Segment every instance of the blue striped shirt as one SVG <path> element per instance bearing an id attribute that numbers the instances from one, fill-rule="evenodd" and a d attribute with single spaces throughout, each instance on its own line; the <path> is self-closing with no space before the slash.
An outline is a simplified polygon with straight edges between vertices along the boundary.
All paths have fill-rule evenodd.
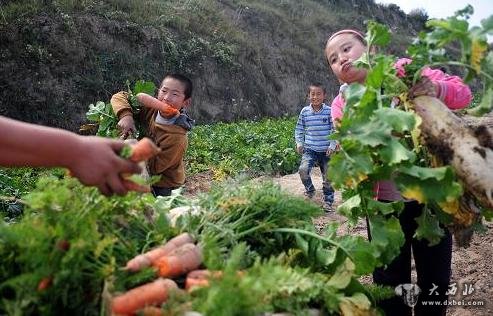
<path id="1" fill-rule="evenodd" d="M 318 152 L 326 152 L 328 148 L 335 149 L 337 143 L 333 140 L 329 140 L 328 136 L 333 133 L 333 128 L 331 116 L 331 107 L 323 103 L 321 109 L 317 112 L 314 111 L 311 105 L 306 106 L 301 110 L 295 129 L 295 140 L 297 145 Z"/>

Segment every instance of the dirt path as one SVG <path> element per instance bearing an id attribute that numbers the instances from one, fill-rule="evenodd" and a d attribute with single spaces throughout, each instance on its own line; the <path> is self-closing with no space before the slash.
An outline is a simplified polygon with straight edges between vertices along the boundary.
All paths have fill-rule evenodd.
<path id="1" fill-rule="evenodd" d="M 456 288 L 455 295 L 449 295 L 449 301 L 455 300 L 456 306 L 449 307 L 447 315 L 454 316 L 486 316 L 493 315 L 493 223 L 489 223 L 487 232 L 483 235 L 474 235 L 470 248 L 457 248 L 454 244 L 452 262 L 452 273 L 451 289 Z M 319 229 L 323 228 L 329 221 L 336 221 L 340 223 L 338 234 L 357 234 L 366 237 L 366 224 L 363 220 L 354 227 L 349 227 L 345 217 L 333 212 L 314 219 L 314 224 Z M 281 188 L 295 195 L 303 196 L 303 188 L 298 173 L 281 177 L 271 178 L 274 182 L 279 184 Z M 204 173 L 187 179 L 187 191 L 192 195 L 202 191 L 206 191 L 210 188 L 212 175 Z M 316 203 L 322 204 L 322 197 L 321 193 L 322 181 L 320 171 L 313 169 L 312 178 L 317 191 L 313 199 Z M 361 281 L 367 283 L 373 282 L 371 276 L 363 276 Z M 336 205 L 340 204 L 341 200 L 340 194 L 336 193 L 335 200 Z M 464 304 L 475 304 L 476 306 L 464 306 Z M 481 302 L 484 306 L 477 306 Z"/>
<path id="2" fill-rule="evenodd" d="M 484 235 L 475 235 L 470 247 L 466 249 L 461 249 L 454 246 L 453 250 L 452 267 L 453 272 L 451 286 L 455 283 L 457 290 L 455 294 L 450 296 L 449 300 L 455 299 L 455 302 L 475 304 L 479 302 L 484 302 L 484 306 L 453 306 L 448 309 L 447 315 L 460 316 L 485 316 L 493 314 L 493 223 L 490 222 L 488 232 Z M 363 220 L 355 227 L 348 227 L 346 218 L 336 213 L 330 213 L 314 220 L 317 227 L 322 227 L 329 221 L 338 221 L 341 225 L 337 232 L 347 234 L 358 234 L 366 237 L 366 224 Z M 281 177 L 272 179 L 277 183 L 285 190 L 297 195 L 303 196 L 303 187 L 300 181 L 298 173 Z M 319 171 L 313 171 L 312 178 L 317 191 L 314 198 L 315 202 L 322 203 L 321 189 L 322 185 L 322 179 Z M 341 199 L 340 195 L 336 193 L 336 204 L 340 203 Z M 363 278 L 363 282 L 367 281 L 371 283 L 371 275 Z M 468 293 L 472 287 L 472 293 Z M 466 291 L 466 295 L 463 295 L 463 291 Z"/>

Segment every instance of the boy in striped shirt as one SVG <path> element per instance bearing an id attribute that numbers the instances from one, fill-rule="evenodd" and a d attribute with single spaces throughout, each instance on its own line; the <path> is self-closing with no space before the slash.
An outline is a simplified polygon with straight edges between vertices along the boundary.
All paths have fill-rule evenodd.
<path id="1" fill-rule="evenodd" d="M 315 193 L 315 188 L 312 182 L 310 174 L 312 169 L 317 162 L 322 173 L 323 185 L 324 208 L 327 212 L 332 211 L 332 206 L 334 199 L 334 191 L 327 177 L 327 166 L 331 155 L 336 148 L 336 142 L 328 139 L 329 135 L 333 132 L 333 128 L 331 116 L 331 107 L 324 103 L 325 95 L 325 88 L 319 83 L 314 83 L 309 86 L 308 97 L 311 103 L 302 109 L 299 115 L 295 130 L 296 149 L 299 154 L 303 154 L 299 169 L 300 178 L 305 188 L 305 195 L 311 199 Z"/>

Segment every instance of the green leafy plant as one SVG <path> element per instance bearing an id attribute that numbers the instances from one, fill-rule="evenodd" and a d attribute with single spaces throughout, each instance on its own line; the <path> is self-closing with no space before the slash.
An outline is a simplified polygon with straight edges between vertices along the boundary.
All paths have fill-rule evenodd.
<path id="1" fill-rule="evenodd" d="M 90 130 L 95 126 L 97 126 L 97 130 L 96 135 L 101 136 L 115 138 L 119 136 L 119 131 L 117 127 L 118 119 L 114 113 L 111 104 L 99 101 L 94 104 L 90 104 L 86 116 L 89 121 L 94 122 L 93 124 L 82 125 L 81 130 Z M 127 84 L 130 104 L 134 115 L 138 115 L 141 109 L 141 108 L 136 99 L 136 95 L 141 92 L 154 95 L 156 88 L 156 86 L 151 82 L 140 80 L 135 83 L 133 89 L 130 89 L 130 84 L 127 80 Z M 138 138 L 142 135 L 143 127 L 141 126 L 137 126 L 138 133 L 134 137 Z"/>
<path id="2" fill-rule="evenodd" d="M 153 195 L 140 195 L 132 193 L 124 197 L 105 198 L 96 189 L 84 187 L 73 178 L 61 179 L 51 177 L 40 179 L 34 191 L 22 199 L 26 206 L 24 216 L 13 225 L 0 223 L 0 291 L 2 298 L 0 305 L 0 313 L 12 315 L 18 314 L 47 315 L 85 312 L 91 314 L 98 313 L 103 283 L 105 279 L 117 273 L 129 258 L 142 250 L 160 243 L 177 233 L 170 227 L 162 208 L 157 207 Z M 124 281 L 125 275 L 120 274 L 123 283 L 132 281 Z"/>
<path id="3" fill-rule="evenodd" d="M 244 121 L 232 123 L 220 123 L 212 125 L 205 125 L 197 126 L 189 133 L 190 145 L 185 156 L 187 172 L 193 174 L 207 170 L 212 170 L 216 180 L 222 180 L 230 176 L 234 176 L 242 172 L 276 174 L 286 174 L 293 173 L 298 167 L 300 156 L 296 154 L 293 134 L 295 123 L 294 117 L 275 119 L 266 119 L 256 122 L 250 122 Z"/>
<path id="4" fill-rule="evenodd" d="M 483 81 L 483 98 L 479 106 L 469 112 L 480 113 L 491 110 L 493 85 L 491 52 L 486 55 L 486 35 L 493 32 L 493 16 L 483 21 L 481 27 L 468 28 L 467 18 L 473 11 L 469 6 L 445 20 L 431 20 L 426 24 L 433 30 L 421 33 L 415 43 L 407 51 L 413 62 L 405 67 L 406 73 L 405 77 L 398 77 L 394 65 L 396 58 L 390 55 L 370 53 L 371 47 L 388 45 L 391 35 L 387 27 L 374 22 L 369 23 L 366 37 L 368 51 L 357 64 L 367 69 L 368 73 L 365 85 L 352 84 L 345 93 L 346 107 L 339 129 L 332 138 L 339 141 L 341 149 L 330 162 L 329 176 L 336 188 L 345 189 L 352 193 L 338 209 L 355 222 L 358 218 L 368 217 L 375 247 L 382 249 L 380 256 L 383 262 L 389 262 L 398 253 L 403 241 L 403 235 L 396 217 L 404 205 L 400 202 L 382 203 L 374 200 L 373 184 L 379 180 L 393 179 L 404 197 L 427 204 L 422 214 L 417 220 L 419 226 L 415 236 L 420 239 L 425 238 L 433 245 L 437 243 L 444 232 L 440 224 L 450 225 L 455 232 L 469 231 L 480 218 L 472 220 L 478 215 L 461 211 L 459 204 L 466 189 L 457 178 L 453 168 L 447 165 L 437 165 L 436 160 L 422 143 L 419 137 L 421 118 L 414 113 L 414 104 L 410 101 L 407 93 L 411 87 L 418 83 L 423 68 L 444 65 L 463 66 L 466 70 L 465 83 L 478 74 Z M 450 61 L 451 56 L 445 53 L 448 44 L 461 45 L 460 61 Z M 401 102 L 395 109 L 392 105 L 397 96 Z M 484 209 L 483 216 L 489 213 Z"/>
<path id="5" fill-rule="evenodd" d="M 335 226 L 322 237 L 316 234 L 310 219 L 321 212 L 320 208 L 299 198 L 290 196 L 271 183 L 242 183 L 217 188 L 197 201 L 188 201 L 177 196 L 157 199 L 149 194 L 140 195 L 133 193 L 123 197 L 105 198 L 96 189 L 83 187 L 74 179 L 58 179 L 51 177 L 40 179 L 34 191 L 25 197 L 26 213 L 19 222 L 12 225 L 0 224 L 0 292 L 3 298 L 0 304 L 0 313 L 48 315 L 85 312 L 93 314 L 105 308 L 103 297 L 133 288 L 156 278 L 155 270 L 146 269 L 136 274 L 121 269 L 129 259 L 158 245 L 183 231 L 192 233 L 203 248 L 206 268 L 224 270 L 223 277 L 201 292 L 171 297 L 164 308 L 185 311 L 193 307 L 200 311 L 227 314 L 238 310 L 239 299 L 244 312 L 287 311 L 302 313 L 313 307 L 336 313 L 345 308 L 372 310 L 374 301 L 371 294 L 356 279 L 359 274 L 369 271 L 368 264 L 374 264 L 373 250 L 363 238 L 335 237 Z M 178 219 L 177 227 L 171 227 L 166 212 L 177 203 L 199 205 L 202 213 Z M 244 277 L 239 277 L 238 270 L 245 270 Z M 231 301 L 223 301 L 228 297 L 237 297 Z M 352 304 L 353 299 L 361 302 L 356 305 Z"/>

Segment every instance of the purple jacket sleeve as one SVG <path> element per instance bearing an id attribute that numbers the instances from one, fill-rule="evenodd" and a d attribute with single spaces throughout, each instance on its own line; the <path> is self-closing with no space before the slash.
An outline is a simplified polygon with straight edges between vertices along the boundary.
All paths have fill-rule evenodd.
<path id="1" fill-rule="evenodd" d="M 345 105 L 345 102 L 343 98 L 341 93 L 339 93 L 334 99 L 331 104 L 331 116 L 334 126 L 335 126 L 336 121 L 340 120 L 342 118 L 343 114 L 343 109 Z"/>
<path id="2" fill-rule="evenodd" d="M 472 94 L 469 86 L 464 83 L 460 77 L 449 75 L 437 69 L 425 68 L 422 73 L 422 75 L 427 77 L 437 86 L 437 97 L 441 100 L 451 109 L 460 109 L 469 105 L 472 99 Z M 405 74 L 404 66 L 413 60 L 406 58 L 401 58 L 396 62 L 395 66 L 398 76 L 404 76 Z"/>

